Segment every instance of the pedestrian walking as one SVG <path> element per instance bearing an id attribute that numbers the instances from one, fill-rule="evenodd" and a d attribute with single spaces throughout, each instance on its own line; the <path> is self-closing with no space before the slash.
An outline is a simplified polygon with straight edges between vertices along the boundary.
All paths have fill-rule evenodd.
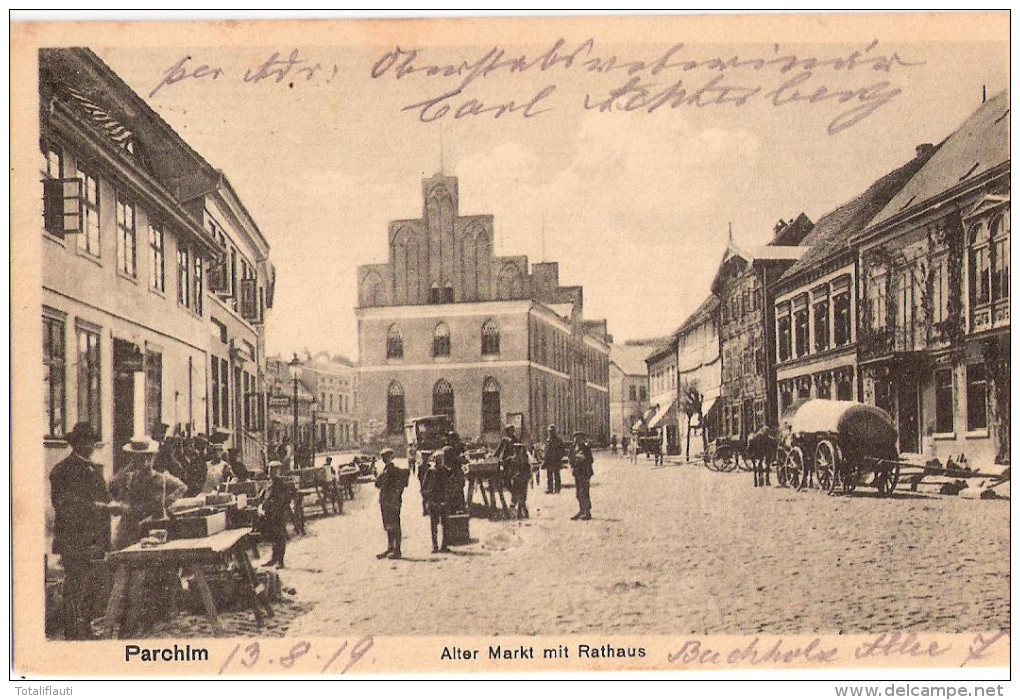
<path id="1" fill-rule="evenodd" d="M 450 452 L 450 447 L 444 447 L 442 451 L 434 455 L 431 463 L 426 470 L 422 480 L 422 493 L 425 509 L 430 519 L 430 527 L 433 553 L 449 551 L 447 540 L 448 535 L 447 520 L 450 482 L 453 474 L 447 463 Z M 440 545 L 438 533 L 440 526 L 442 530 L 442 540 Z"/>
<path id="2" fill-rule="evenodd" d="M 408 470 L 397 467 L 393 460 L 394 453 L 392 449 L 386 448 L 379 453 L 384 463 L 383 469 L 374 483 L 379 490 L 380 506 L 383 527 L 387 535 L 388 544 L 387 550 L 377 555 L 377 559 L 400 559 L 402 534 L 400 522 L 403 490 L 407 487 L 410 474 Z"/>
<path id="3" fill-rule="evenodd" d="M 559 493 L 561 489 L 561 476 L 562 462 L 565 455 L 566 447 L 558 435 L 555 425 L 549 425 L 548 430 L 548 436 L 543 457 L 543 467 L 546 472 L 547 487 L 546 494 Z"/>
<path id="4" fill-rule="evenodd" d="M 575 483 L 576 496 L 579 504 L 579 512 L 571 519 L 576 520 L 591 520 L 590 482 L 593 475 L 593 455 L 582 431 L 575 431 L 574 436 L 574 442 L 571 448 L 570 457 L 570 462 Z"/>
<path id="5" fill-rule="evenodd" d="M 611 452 L 614 456 L 617 454 L 618 438 L 614 433 L 611 438 Z"/>
<path id="6" fill-rule="evenodd" d="M 636 465 L 637 461 L 639 444 L 636 437 L 631 440 L 629 447 L 629 458 L 631 463 Z"/>
<path id="7" fill-rule="evenodd" d="M 53 552 L 59 555 L 64 574 L 60 615 L 65 640 L 94 639 L 90 621 L 100 616 L 104 599 L 102 580 L 103 560 L 111 542 L 110 519 L 112 499 L 103 476 L 103 467 L 90 459 L 101 437 L 88 422 L 80 422 L 64 437 L 72 453 L 56 464 L 50 474 L 51 500 L 54 509 Z"/>
<path id="8" fill-rule="evenodd" d="M 467 463 L 464 446 L 457 432 L 451 430 L 447 436 L 447 444 L 450 448 L 450 457 L 448 463 L 452 473 L 449 489 L 449 513 L 455 513 L 466 512 L 467 508 L 465 497 L 466 478 L 465 467 Z"/>
<path id="9" fill-rule="evenodd" d="M 270 559 L 263 563 L 262 566 L 275 566 L 280 569 L 285 567 L 285 556 L 288 538 L 287 525 L 292 516 L 291 512 L 295 491 L 293 484 L 282 475 L 283 467 L 281 461 L 275 460 L 268 464 L 270 482 L 263 493 L 262 504 L 259 508 L 261 535 L 272 544 L 272 553 Z"/>

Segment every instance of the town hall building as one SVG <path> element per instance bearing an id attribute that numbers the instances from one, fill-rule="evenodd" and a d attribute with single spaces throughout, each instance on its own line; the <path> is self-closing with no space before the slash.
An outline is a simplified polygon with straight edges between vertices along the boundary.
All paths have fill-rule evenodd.
<path id="1" fill-rule="evenodd" d="M 401 447 L 404 422 L 417 416 L 449 414 L 463 439 L 493 443 L 506 423 L 519 425 L 527 442 L 543 441 L 547 424 L 556 424 L 562 434 L 583 429 L 596 444 L 609 440 L 609 336 L 605 320 L 586 321 L 583 316 L 583 289 L 579 286 L 561 286 L 556 262 L 528 263 L 526 256 L 496 256 L 493 250 L 494 218 L 490 215 L 460 215 L 458 179 L 441 173 L 422 181 L 423 209 L 421 218 L 390 222 L 388 263 L 361 265 L 358 270 L 359 379 L 362 416 L 366 425 L 376 425 L 393 445 Z"/>

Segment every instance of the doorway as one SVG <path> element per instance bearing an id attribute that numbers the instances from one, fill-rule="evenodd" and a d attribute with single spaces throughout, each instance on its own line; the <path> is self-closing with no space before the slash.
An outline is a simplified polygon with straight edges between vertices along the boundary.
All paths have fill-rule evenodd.
<path id="1" fill-rule="evenodd" d="M 134 375 L 143 370 L 143 361 L 141 351 L 135 344 L 114 337 L 113 342 L 113 425 L 112 442 L 113 468 L 115 473 L 124 465 L 125 459 L 121 447 L 132 439 L 134 424 Z"/>
<path id="2" fill-rule="evenodd" d="M 919 427 L 921 423 L 919 393 L 917 381 L 906 381 L 898 384 L 897 401 L 898 427 L 899 433 L 899 452 L 920 453 L 920 431 Z"/>

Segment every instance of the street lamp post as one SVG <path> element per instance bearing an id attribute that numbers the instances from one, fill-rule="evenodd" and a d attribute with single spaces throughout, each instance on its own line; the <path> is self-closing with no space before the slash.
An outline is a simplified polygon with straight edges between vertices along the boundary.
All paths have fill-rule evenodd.
<path id="1" fill-rule="evenodd" d="M 294 353 L 293 358 L 288 364 L 291 369 L 293 384 L 293 437 L 294 467 L 297 467 L 299 437 L 298 408 L 298 388 L 299 368 L 301 364 L 296 353 Z"/>

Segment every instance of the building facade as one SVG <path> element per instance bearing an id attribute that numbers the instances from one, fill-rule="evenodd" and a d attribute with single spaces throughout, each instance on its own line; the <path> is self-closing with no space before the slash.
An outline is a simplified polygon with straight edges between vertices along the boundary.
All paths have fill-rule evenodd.
<path id="1" fill-rule="evenodd" d="M 77 421 L 90 421 L 104 437 L 95 459 L 115 471 L 122 461 L 121 447 L 132 435 L 195 434 L 222 428 L 232 433 L 226 446 L 237 448 L 246 462 L 258 467 L 264 460 L 264 320 L 271 303 L 269 246 L 227 180 L 187 144 L 89 49 L 40 50 L 40 171 L 42 176 L 44 431 L 49 467 L 67 452 L 61 437 Z M 252 267 L 234 278 L 252 279 L 255 298 L 262 288 L 263 304 L 253 310 L 237 307 L 240 292 L 235 288 L 231 303 L 219 294 L 218 275 L 239 253 Z"/>
<path id="2" fill-rule="evenodd" d="M 934 146 L 924 145 L 918 148 L 914 159 L 872 184 L 865 192 L 823 216 L 800 244 L 809 250 L 782 275 L 776 285 L 775 312 L 775 345 L 771 350 L 776 358 L 776 400 L 780 415 L 795 402 L 811 398 L 861 401 L 857 351 L 857 264 L 849 239 L 864 229 L 870 221 L 906 184 L 934 153 Z"/>
<path id="3" fill-rule="evenodd" d="M 305 381 L 302 365 L 281 358 L 277 356 L 267 358 L 266 384 L 267 388 L 267 437 L 269 445 L 275 448 L 282 445 L 299 446 L 307 446 L 311 444 L 315 414 L 318 408 L 316 397 Z"/>
<path id="4" fill-rule="evenodd" d="M 649 404 L 647 364 L 643 361 L 649 349 L 647 346 L 614 343 L 611 347 L 610 356 L 610 393 L 610 434 L 620 439 L 625 436 L 630 436 L 635 424 L 639 424 Z"/>
<path id="5" fill-rule="evenodd" d="M 674 334 L 645 358 L 648 370 L 650 397 L 650 406 L 643 419 L 643 431 L 656 431 L 660 437 L 664 454 L 678 454 L 680 449 L 680 432 L 677 407 L 678 357 L 678 336 Z"/>
<path id="6" fill-rule="evenodd" d="M 317 451 L 348 449 L 358 443 L 357 394 L 357 372 L 355 364 L 347 358 L 340 355 L 332 356 L 326 352 L 320 352 L 313 355 L 307 353 L 301 366 L 302 382 L 315 398 L 315 445 Z"/>
<path id="7" fill-rule="evenodd" d="M 134 434 L 156 434 L 163 423 L 184 434 L 207 431 L 209 348 L 208 301 L 202 287 L 188 281 L 202 278 L 221 253 L 216 243 L 175 194 L 180 178 L 207 175 L 212 170 L 97 57 L 86 49 L 40 51 L 42 238 L 44 431 L 48 468 L 67 453 L 62 437 L 75 422 L 87 421 L 100 431 L 103 441 L 94 458 L 110 471 L 120 466 L 122 445 Z"/>
<path id="8" fill-rule="evenodd" d="M 724 438 L 743 439 L 765 425 L 776 426 L 778 421 L 775 393 L 775 357 L 770 350 L 774 345 L 775 321 L 774 298 L 776 281 L 808 250 L 798 245 L 814 226 L 803 213 L 790 222 L 780 221 L 775 228 L 775 236 L 770 244 L 753 247 L 739 246 L 730 241 L 712 284 L 711 292 L 719 298 L 719 340 L 722 359 L 719 416 L 719 435 Z"/>
<path id="9" fill-rule="evenodd" d="M 858 253 L 861 314 L 858 341 L 864 400 L 890 411 L 898 426 L 900 453 L 923 453 L 943 460 L 965 454 L 969 463 L 982 469 L 1009 461 L 1009 348 L 1009 266 L 1010 220 L 1009 96 L 1003 92 L 985 103 L 941 145 L 924 166 L 853 241 Z"/>
<path id="10" fill-rule="evenodd" d="M 584 321 L 582 287 L 559 285 L 557 263 L 539 263 L 529 268 L 526 256 L 493 256 L 493 216 L 461 216 L 457 178 L 439 174 L 422 181 L 423 211 L 420 219 L 392 221 L 389 227 L 389 262 L 358 267 L 359 387 L 365 424 L 380 426 L 384 439 L 397 446 L 403 445 L 403 424 L 412 417 L 439 414 L 450 415 L 462 437 L 494 443 L 506 422 L 518 424 L 529 441 L 544 439 L 544 426 L 554 422 L 562 431 L 585 430 L 596 440 L 609 439 L 609 339 L 604 322 Z"/>

